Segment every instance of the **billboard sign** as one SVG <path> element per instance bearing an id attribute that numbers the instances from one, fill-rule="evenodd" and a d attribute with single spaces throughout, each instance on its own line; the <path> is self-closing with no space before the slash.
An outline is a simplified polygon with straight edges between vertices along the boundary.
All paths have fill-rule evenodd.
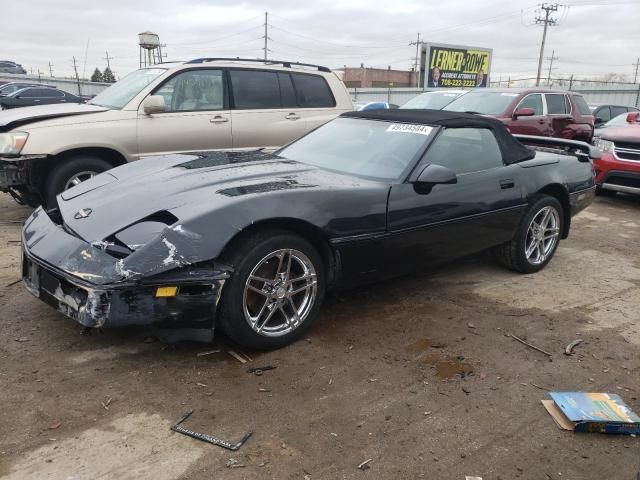
<path id="1" fill-rule="evenodd" d="M 468 88 L 485 87 L 489 85 L 489 79 L 492 54 L 492 49 L 477 47 L 437 44 L 423 44 L 423 63 L 422 74 L 424 88 Z"/>

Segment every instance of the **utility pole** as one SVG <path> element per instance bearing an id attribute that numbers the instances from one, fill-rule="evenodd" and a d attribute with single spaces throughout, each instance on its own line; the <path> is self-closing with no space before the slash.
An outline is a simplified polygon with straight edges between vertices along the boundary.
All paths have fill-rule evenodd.
<path id="1" fill-rule="evenodd" d="M 50 75 L 50 77 L 54 78 L 52 67 L 54 66 L 50 61 L 48 64 Z"/>
<path id="2" fill-rule="evenodd" d="M 42 73 L 38 67 L 37 73 L 38 77 L 38 83 L 41 83 L 41 76 L 43 72 Z"/>
<path id="3" fill-rule="evenodd" d="M 268 40 L 271 40 L 268 35 L 268 12 L 265 12 L 264 31 L 264 36 L 262 37 L 264 40 L 264 45 L 263 49 L 264 53 L 264 60 L 266 61 L 268 57 L 268 52 L 270 51 L 268 48 Z"/>
<path id="4" fill-rule="evenodd" d="M 555 50 L 552 50 L 552 55 L 551 57 L 547 57 L 547 60 L 549 60 L 549 64 L 547 81 L 547 85 L 551 87 L 551 73 L 553 68 L 553 64 L 554 60 L 558 60 L 559 58 L 555 56 Z"/>
<path id="5" fill-rule="evenodd" d="M 77 84 L 78 91 L 78 95 L 81 96 L 81 88 L 80 81 L 77 68 L 77 63 L 76 58 L 77 57 L 73 56 L 73 66 L 76 80 Z"/>
<path id="6" fill-rule="evenodd" d="M 106 57 L 103 57 L 104 61 L 105 59 L 107 63 L 107 69 L 108 67 L 110 71 L 111 70 L 110 65 L 110 60 L 111 60 L 115 57 L 110 57 L 108 51 L 106 51 Z"/>
<path id="7" fill-rule="evenodd" d="M 640 65 L 640 58 L 638 58 L 635 64 L 635 70 L 634 79 L 634 83 L 637 83 L 639 67 Z"/>
<path id="8" fill-rule="evenodd" d="M 420 74 L 421 60 L 421 56 L 420 45 L 421 47 L 420 32 L 417 33 L 417 38 L 416 42 L 410 42 L 409 46 L 416 45 L 416 55 L 414 65 L 415 70 L 417 74 L 416 77 L 416 87 L 420 87 Z"/>
<path id="9" fill-rule="evenodd" d="M 543 3 L 540 7 L 545 13 L 544 18 L 540 17 L 536 17 L 535 23 L 544 25 L 543 31 L 543 35 L 540 50 L 537 74 L 536 81 L 536 86 L 539 86 L 544 52 L 545 42 L 546 41 L 547 29 L 549 25 L 553 26 L 557 25 L 558 21 L 550 16 L 552 12 L 556 12 L 558 10 L 559 4 L 551 4 Z"/>

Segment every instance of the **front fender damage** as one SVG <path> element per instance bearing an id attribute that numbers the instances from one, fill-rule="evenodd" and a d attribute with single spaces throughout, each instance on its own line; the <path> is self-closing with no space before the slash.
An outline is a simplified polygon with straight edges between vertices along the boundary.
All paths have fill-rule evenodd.
<path id="1" fill-rule="evenodd" d="M 149 245 L 125 258 L 117 258 L 107 253 L 109 245 L 105 242 L 88 243 L 65 231 L 63 227 L 55 224 L 42 210 L 38 210 L 26 224 L 23 233 L 23 281 L 31 293 L 82 325 L 88 327 L 119 327 L 135 325 L 145 325 L 166 329 L 189 329 L 207 332 L 206 334 L 178 336 L 200 340 L 212 340 L 217 308 L 225 281 L 232 273 L 231 267 L 212 261 L 203 261 L 197 254 L 197 244 L 203 240 L 178 225 L 167 229 Z M 158 294 L 160 287 L 169 288 L 170 295 Z"/>

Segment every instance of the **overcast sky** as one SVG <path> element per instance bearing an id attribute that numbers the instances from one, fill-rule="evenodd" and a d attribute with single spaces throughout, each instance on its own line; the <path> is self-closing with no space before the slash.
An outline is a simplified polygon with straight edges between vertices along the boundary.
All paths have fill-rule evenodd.
<path id="1" fill-rule="evenodd" d="M 415 46 L 409 46 L 419 32 L 425 41 L 489 47 L 494 49 L 492 76 L 535 76 L 543 27 L 534 25 L 537 5 L 527 0 L 323 0 L 250 0 L 234 2 L 216 0 L 148 1 L 124 0 L 24 0 L 20 2 L 2 0 L 2 27 L 0 31 L 0 58 L 16 61 L 29 70 L 47 72 L 51 61 L 55 77 L 72 74 L 71 56 L 78 58 L 80 73 L 89 76 L 95 67 L 106 67 L 105 52 L 112 56 L 112 68 L 118 76 L 123 76 L 138 67 L 137 33 L 148 30 L 158 33 L 170 60 L 184 60 L 201 56 L 262 57 L 264 12 L 269 11 L 269 55 L 273 58 L 324 64 L 334 68 L 360 65 L 408 69 L 415 53 Z M 640 0 L 571 0 L 555 14 L 559 25 L 549 29 L 545 58 L 555 51 L 554 75 L 596 76 L 614 72 L 633 80 L 635 62 L 640 53 Z"/>

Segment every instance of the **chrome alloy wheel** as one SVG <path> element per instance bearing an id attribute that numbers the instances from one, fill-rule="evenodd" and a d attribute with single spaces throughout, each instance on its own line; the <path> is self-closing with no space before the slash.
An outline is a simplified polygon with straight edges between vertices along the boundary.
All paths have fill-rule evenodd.
<path id="1" fill-rule="evenodd" d="M 538 265 L 546 261 L 549 256 L 554 250 L 559 238 L 560 220 L 558 211 L 552 206 L 546 206 L 539 211 L 533 218 L 528 229 L 525 244 L 525 254 L 528 261 L 533 265 Z"/>
<path id="2" fill-rule="evenodd" d="M 64 190 L 67 190 L 83 182 L 92 178 L 98 174 L 98 172 L 90 171 L 83 171 L 76 174 L 66 182 Z"/>
<path id="3" fill-rule="evenodd" d="M 269 337 L 278 337 L 283 336 L 293 331 L 303 323 L 312 309 L 317 296 L 317 284 L 316 271 L 310 259 L 303 253 L 294 249 L 281 249 L 268 254 L 262 258 L 253 269 L 246 280 L 243 296 L 243 309 L 245 318 L 251 328 L 258 334 Z"/>

